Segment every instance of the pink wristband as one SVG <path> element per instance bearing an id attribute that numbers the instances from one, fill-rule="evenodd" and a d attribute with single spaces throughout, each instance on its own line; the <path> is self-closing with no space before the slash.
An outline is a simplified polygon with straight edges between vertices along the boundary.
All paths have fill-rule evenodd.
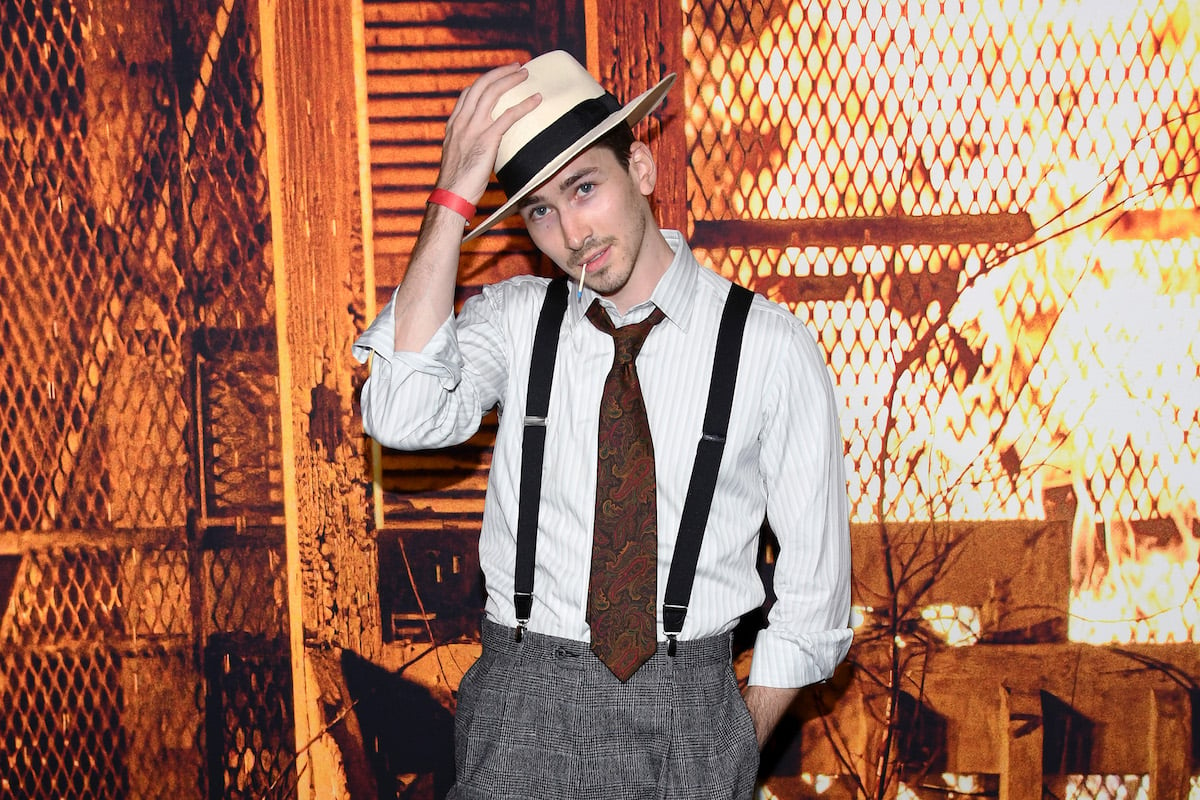
<path id="1" fill-rule="evenodd" d="M 476 213 L 476 207 L 463 197 L 442 188 L 435 188 L 430 195 L 427 202 L 445 207 L 461 215 L 469 223 Z"/>

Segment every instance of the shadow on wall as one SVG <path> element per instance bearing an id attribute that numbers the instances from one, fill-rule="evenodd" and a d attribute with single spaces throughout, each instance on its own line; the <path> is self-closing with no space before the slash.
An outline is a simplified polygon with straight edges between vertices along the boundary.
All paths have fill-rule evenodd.
<path id="1" fill-rule="evenodd" d="M 453 714 L 424 687 L 406 679 L 402 674 L 385 669 L 350 651 L 345 651 L 341 658 L 342 675 L 361 731 L 361 759 L 351 759 L 347 742 L 337 741 L 346 759 L 347 780 L 352 796 L 388 798 L 421 797 L 443 798 L 454 782 Z M 418 775 L 416 782 L 404 778 Z"/>

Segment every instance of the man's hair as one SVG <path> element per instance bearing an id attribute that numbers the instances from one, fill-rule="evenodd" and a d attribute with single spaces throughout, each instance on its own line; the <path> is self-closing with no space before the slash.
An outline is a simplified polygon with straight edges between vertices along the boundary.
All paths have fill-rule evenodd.
<path id="1" fill-rule="evenodd" d="M 630 161 L 631 149 L 636 140 L 628 123 L 621 121 L 597 140 L 591 147 L 603 147 L 610 150 L 624 169 L 628 169 Z"/>

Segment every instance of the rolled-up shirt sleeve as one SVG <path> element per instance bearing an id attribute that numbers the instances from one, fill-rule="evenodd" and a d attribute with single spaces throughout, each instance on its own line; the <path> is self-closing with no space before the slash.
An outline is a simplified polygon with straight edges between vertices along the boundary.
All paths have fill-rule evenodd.
<path id="1" fill-rule="evenodd" d="M 386 447 L 403 450 L 429 449 L 454 445 L 468 440 L 478 429 L 481 417 L 498 403 L 507 375 L 504 356 L 503 333 L 496 321 L 496 299 L 486 293 L 468 299 L 459 316 L 449 315 L 420 352 L 394 351 L 395 322 L 394 313 L 395 295 L 363 334 L 353 344 L 354 357 L 369 364 L 369 375 L 360 394 L 364 432 Z"/>
<path id="2" fill-rule="evenodd" d="M 797 322 L 778 353 L 777 370 L 768 389 L 770 411 L 764 421 L 760 467 L 768 489 L 767 519 L 780 544 L 774 571 L 775 602 L 768 616 L 768 626 L 758 633 L 751 667 L 750 684 L 784 688 L 800 687 L 827 679 L 847 654 L 852 638 L 850 619 L 850 552 L 847 487 L 843 444 L 833 388 L 824 359 L 810 333 Z"/>

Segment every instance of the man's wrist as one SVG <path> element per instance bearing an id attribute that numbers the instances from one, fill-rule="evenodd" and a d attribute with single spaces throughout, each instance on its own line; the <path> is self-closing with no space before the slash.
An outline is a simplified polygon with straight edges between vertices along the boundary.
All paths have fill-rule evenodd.
<path id="1" fill-rule="evenodd" d="M 468 225 L 475 215 L 476 211 L 475 205 L 462 196 L 441 187 L 434 189 L 427 200 L 427 205 L 431 204 L 441 206 L 451 210 L 463 217 Z"/>
<path id="2" fill-rule="evenodd" d="M 756 736 L 760 750 L 763 748 L 780 721 L 800 692 L 800 688 L 776 688 L 749 684 L 744 691 L 743 696 L 755 728 Z"/>

